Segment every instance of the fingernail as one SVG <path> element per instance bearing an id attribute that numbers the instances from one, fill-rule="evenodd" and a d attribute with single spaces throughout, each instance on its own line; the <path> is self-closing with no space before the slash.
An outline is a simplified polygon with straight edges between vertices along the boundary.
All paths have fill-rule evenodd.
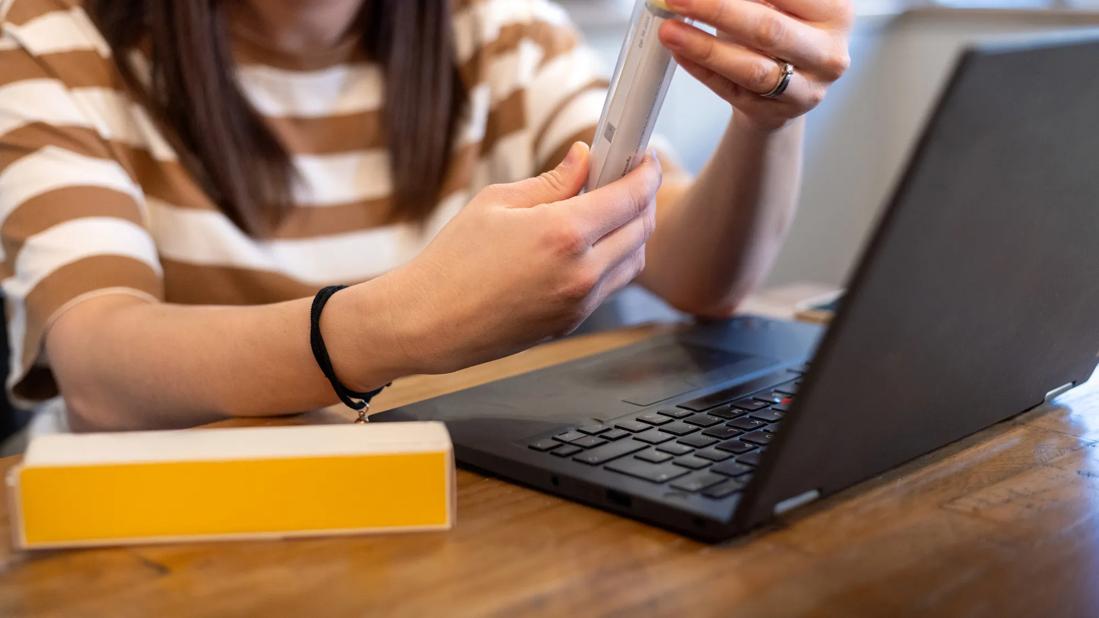
<path id="1" fill-rule="evenodd" d="M 658 171 L 662 171 L 662 165 L 659 157 L 655 149 L 649 149 L 648 154 L 657 167 Z"/>
<path id="2" fill-rule="evenodd" d="M 685 41 L 684 33 L 676 22 L 669 22 L 669 25 L 664 28 L 664 41 L 666 45 L 677 48 L 682 47 Z"/>
<path id="3" fill-rule="evenodd" d="M 666 0 L 666 4 L 673 10 L 682 9 L 686 9 L 689 4 L 689 0 Z"/>

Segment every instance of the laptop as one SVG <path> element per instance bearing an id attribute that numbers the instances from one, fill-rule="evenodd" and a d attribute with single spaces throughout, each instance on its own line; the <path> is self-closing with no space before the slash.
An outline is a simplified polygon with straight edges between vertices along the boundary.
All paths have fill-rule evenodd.
<path id="1" fill-rule="evenodd" d="M 1099 34 L 1074 39 L 974 47 L 964 52 L 853 275 L 842 304 L 829 328 L 742 315 L 723 322 L 699 323 L 641 343 L 477 387 L 376 415 L 371 421 L 442 420 L 448 425 L 460 465 L 712 542 L 742 534 L 790 510 L 839 491 L 1029 409 L 1089 379 L 1099 354 L 1099 80 L 1090 78 L 1099 59 Z"/>

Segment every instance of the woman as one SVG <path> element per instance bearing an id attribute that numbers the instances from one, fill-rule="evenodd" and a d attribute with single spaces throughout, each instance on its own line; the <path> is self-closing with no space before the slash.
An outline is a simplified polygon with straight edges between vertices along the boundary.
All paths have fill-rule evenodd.
<path id="1" fill-rule="evenodd" d="M 606 88 L 562 12 L 544 0 L 85 0 L 11 0 L 5 3 L 0 44 L 0 218 L 13 366 L 8 388 L 25 404 L 63 395 L 71 427 L 78 429 L 181 427 L 226 417 L 286 413 L 335 404 L 337 396 L 310 348 L 310 312 L 316 290 L 332 283 L 354 284 L 332 296 L 318 322 L 337 383 L 363 393 L 408 374 L 445 372 L 511 353 L 572 329 L 611 293 L 635 279 L 680 309 L 702 316 L 726 317 L 770 265 L 792 216 L 799 176 L 804 114 L 819 103 L 829 85 L 845 71 L 852 11 L 848 0 L 667 0 L 674 11 L 717 28 L 717 37 L 689 25 L 668 23 L 659 36 L 683 68 L 736 108 L 734 117 L 706 170 L 693 182 L 672 168 L 664 179 L 653 156 L 621 181 L 578 196 L 588 171 L 587 147 Z M 787 61 L 797 69 L 783 95 L 771 99 Z"/>

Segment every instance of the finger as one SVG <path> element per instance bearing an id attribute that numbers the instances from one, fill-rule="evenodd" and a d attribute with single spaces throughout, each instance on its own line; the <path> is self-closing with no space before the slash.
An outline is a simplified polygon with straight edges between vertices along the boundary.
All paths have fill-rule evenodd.
<path id="1" fill-rule="evenodd" d="M 678 65 L 721 97 L 735 106 L 755 94 L 741 87 L 713 71 L 677 54 L 672 54 Z"/>
<path id="2" fill-rule="evenodd" d="M 643 272 L 645 265 L 645 250 L 642 246 L 613 267 L 604 277 L 597 288 L 597 297 L 600 303 L 612 294 L 633 282 Z"/>
<path id="3" fill-rule="evenodd" d="M 684 70 L 713 90 L 720 96 L 736 106 L 741 106 L 751 100 L 769 103 L 786 103 L 798 108 L 803 112 L 815 108 L 822 101 L 824 89 L 797 72 L 790 78 L 790 82 L 784 93 L 777 98 L 769 99 L 762 96 L 774 90 L 782 78 L 782 67 L 775 61 L 747 50 L 733 48 L 720 53 L 728 56 L 702 64 L 678 53 L 674 54 L 676 61 Z M 721 69 L 715 69 L 714 64 L 721 64 Z M 738 78 L 730 77 L 737 72 Z"/>
<path id="4" fill-rule="evenodd" d="M 778 99 L 768 99 L 747 90 L 715 74 L 711 71 L 684 59 L 679 59 L 681 67 L 704 83 L 733 105 L 738 112 L 748 114 L 758 123 L 776 128 L 784 126 L 786 122 L 805 113 L 807 109 L 786 101 L 784 95 Z"/>
<path id="5" fill-rule="evenodd" d="M 851 0 L 768 0 L 768 4 L 788 13 L 804 19 L 816 22 L 845 23 L 853 12 Z"/>
<path id="6" fill-rule="evenodd" d="M 655 228 L 655 200 L 649 202 L 642 214 L 621 227 L 608 234 L 593 246 L 591 256 L 599 262 L 607 267 L 617 264 L 644 246 L 651 236 Z"/>
<path id="7" fill-rule="evenodd" d="M 590 163 L 589 148 L 584 142 L 575 142 L 559 165 L 553 169 L 534 177 L 517 182 L 493 186 L 493 190 L 499 200 L 513 207 L 529 207 L 557 202 L 576 196 L 586 183 Z"/>
<path id="8" fill-rule="evenodd" d="M 666 45 L 676 56 L 685 58 L 750 91 L 761 95 L 772 91 L 782 79 L 782 66 L 773 59 L 759 53 L 720 39 L 696 28 L 675 22 L 668 22 L 661 31 L 661 36 Z"/>
<path id="9" fill-rule="evenodd" d="M 640 216 L 654 197 L 661 184 L 662 174 L 659 162 L 650 154 L 639 166 L 622 178 L 593 191 L 555 204 L 547 204 L 547 208 L 562 209 L 566 217 L 573 221 L 589 244 L 595 245 L 602 238 Z"/>
<path id="10" fill-rule="evenodd" d="M 709 24 L 744 46 L 773 57 L 782 58 L 805 70 L 825 65 L 829 59 L 827 53 L 835 44 L 826 33 L 773 8 L 747 0 L 669 0 L 669 4 L 676 12 Z"/>

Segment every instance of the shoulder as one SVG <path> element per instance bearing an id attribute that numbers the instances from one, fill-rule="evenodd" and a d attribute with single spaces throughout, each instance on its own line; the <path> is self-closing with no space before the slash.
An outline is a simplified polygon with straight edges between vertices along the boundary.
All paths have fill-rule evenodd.
<path id="1" fill-rule="evenodd" d="M 102 149 L 105 140 L 122 142 L 131 146 L 144 146 L 156 137 L 134 106 L 106 42 L 77 0 L 0 0 L 0 142 L 9 154 L 30 152 L 48 145 L 57 146 L 60 151 L 72 151 L 105 159 L 115 155 Z"/>
<path id="2" fill-rule="evenodd" d="M 454 0 L 452 3 L 454 14 L 458 16 L 469 14 L 484 19 L 501 19 L 513 22 L 532 22 L 538 20 L 547 20 L 561 22 L 568 22 L 567 13 L 561 6 L 549 0 Z"/>
<path id="3" fill-rule="evenodd" d="M 65 21 L 77 20 L 85 17 L 82 0 L 0 0 L 0 21 L 5 27 L 22 28 L 43 18 Z"/>
<path id="4" fill-rule="evenodd" d="M 455 0 L 453 21 L 455 37 L 460 57 L 468 57 L 481 48 L 495 46 L 506 46 L 520 39 L 525 39 L 544 47 L 559 45 L 566 40 L 576 40 L 576 31 L 565 10 L 558 5 L 546 0 Z"/>
<path id="5" fill-rule="evenodd" d="M 489 83 L 495 92 L 506 93 L 533 82 L 540 68 L 553 59 L 583 47 L 581 36 L 562 7 L 547 0 L 455 0 L 453 17 L 456 54 L 465 82 L 470 85 Z"/>
<path id="6" fill-rule="evenodd" d="M 0 33 L 3 49 L 20 49 L 33 56 L 41 56 L 57 53 L 79 51 L 92 51 L 105 58 L 109 56 L 109 48 L 98 30 L 84 9 L 84 3 L 80 0 L 0 0 Z"/>
<path id="7" fill-rule="evenodd" d="M 0 0 L 0 85 L 32 79 L 53 78 L 68 87 L 93 87 L 116 88 L 119 84 L 110 49 L 103 37 L 85 11 L 81 0 Z"/>

